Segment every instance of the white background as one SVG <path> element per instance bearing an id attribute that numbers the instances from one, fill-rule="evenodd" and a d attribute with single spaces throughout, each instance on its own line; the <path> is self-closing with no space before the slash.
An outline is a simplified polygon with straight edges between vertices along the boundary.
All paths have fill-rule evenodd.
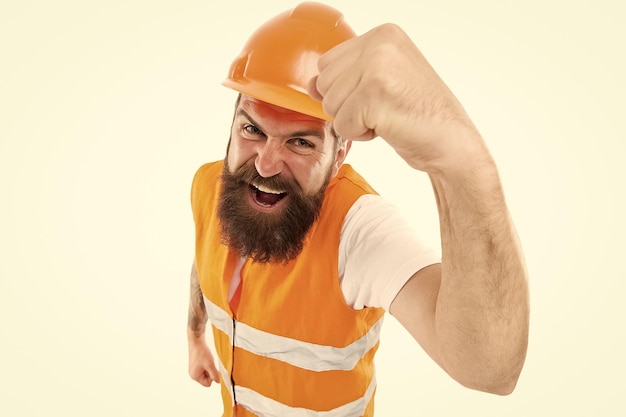
<path id="1" fill-rule="evenodd" d="M 2 1 L 0 18 L 0 416 L 220 416 L 221 406 L 217 387 L 206 389 L 188 379 L 185 335 L 189 275 L 194 238 L 189 202 L 190 181 L 199 164 L 223 157 L 236 94 L 220 85 L 230 63 L 254 28 L 297 3 L 290 1 L 105 1 Z M 461 100 L 486 139 L 498 163 L 505 189 L 525 250 L 530 274 L 532 308 L 530 344 L 526 365 L 515 393 L 505 398 L 463 389 L 434 365 L 392 318 L 388 316 L 378 357 L 377 416 L 625 416 L 623 399 L 626 345 L 624 339 L 624 179 L 625 100 L 624 13 L 619 0 L 571 1 L 372 1 L 336 0 L 330 4 L 341 10 L 358 34 L 387 21 L 401 24 Z M 348 159 L 383 194 L 399 206 L 426 237 L 437 239 L 437 222 L 432 191 L 424 173 L 410 171 L 382 141 L 355 145 Z"/>

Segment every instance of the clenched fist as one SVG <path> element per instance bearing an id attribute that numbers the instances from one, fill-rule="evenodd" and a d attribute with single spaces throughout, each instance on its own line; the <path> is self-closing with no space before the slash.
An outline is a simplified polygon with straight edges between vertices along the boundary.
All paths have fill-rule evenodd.
<path id="1" fill-rule="evenodd" d="M 334 118 L 334 128 L 339 135 L 349 140 L 369 140 L 379 135 L 390 144 L 402 158 L 415 168 L 429 172 L 451 169 L 460 163 L 479 159 L 488 153 L 480 135 L 459 102 L 404 31 L 394 24 L 384 24 L 362 35 L 340 44 L 323 55 L 319 61 L 319 76 L 311 81 L 309 94 L 321 101 L 325 112 Z"/>

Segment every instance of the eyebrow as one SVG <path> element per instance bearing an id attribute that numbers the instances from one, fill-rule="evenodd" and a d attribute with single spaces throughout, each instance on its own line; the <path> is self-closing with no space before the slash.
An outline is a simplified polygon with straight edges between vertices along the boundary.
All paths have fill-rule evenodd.
<path id="1" fill-rule="evenodd" d="M 311 136 L 316 137 L 323 141 L 326 135 L 324 131 L 319 129 L 309 129 L 307 130 L 296 131 L 289 134 L 290 137 L 309 137 Z M 248 119 L 249 122 L 258 127 L 261 125 L 255 121 L 245 110 L 240 108 L 237 112 L 237 116 L 243 116 Z"/>

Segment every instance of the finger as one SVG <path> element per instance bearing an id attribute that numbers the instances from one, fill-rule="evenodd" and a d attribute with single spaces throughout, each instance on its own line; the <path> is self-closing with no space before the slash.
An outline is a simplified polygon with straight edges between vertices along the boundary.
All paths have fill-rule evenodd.
<path id="1" fill-rule="evenodd" d="M 220 381 L 220 377 L 219 373 L 213 363 L 211 363 L 208 370 L 208 374 L 212 381 L 219 383 Z"/>
<path id="2" fill-rule="evenodd" d="M 358 54 L 358 48 L 356 45 L 360 43 L 361 39 L 360 37 L 356 37 L 347 40 L 335 46 L 323 54 L 318 61 L 318 68 L 320 72 L 324 70 L 332 63 L 341 59 L 350 62 L 354 61 Z"/>
<path id="3" fill-rule="evenodd" d="M 199 383 L 204 386 L 210 386 L 212 382 L 219 382 L 219 374 L 212 361 L 209 361 L 203 365 L 198 367 L 193 370 L 190 370 L 190 374 L 191 378 Z"/>
<path id="4" fill-rule="evenodd" d="M 336 76 L 332 85 L 325 91 L 320 91 L 323 95 L 322 105 L 326 113 L 334 119 L 348 97 L 357 89 L 361 79 L 361 70 L 358 68 L 350 68 Z M 321 73 L 318 79 L 318 85 L 320 79 L 325 75 Z"/>
<path id="5" fill-rule="evenodd" d="M 325 97 L 334 89 L 338 86 L 342 86 L 347 89 L 351 88 L 344 83 L 348 82 L 352 87 L 358 79 L 358 74 L 361 74 L 361 69 L 355 65 L 357 59 L 346 60 L 345 57 L 340 57 L 331 64 L 322 69 L 317 77 L 315 86 L 320 95 Z"/>
<path id="6" fill-rule="evenodd" d="M 358 44 L 360 42 L 355 38 L 344 42 L 336 46 L 328 51 L 319 58 L 318 63 L 319 75 L 316 81 L 316 90 L 324 97 L 330 88 L 334 85 L 339 77 L 346 72 L 349 72 L 361 54 Z"/>
<path id="7" fill-rule="evenodd" d="M 333 126 L 338 135 L 347 139 L 357 141 L 363 141 L 370 140 L 377 136 L 374 126 L 368 126 L 368 107 L 363 105 L 364 99 L 358 92 L 348 96 L 336 114 L 333 122 Z"/>
<path id="8" fill-rule="evenodd" d="M 212 380 L 207 372 L 204 372 L 199 375 L 198 376 L 193 378 L 195 381 L 202 385 L 206 387 L 210 387 L 213 381 Z"/>
<path id="9" fill-rule="evenodd" d="M 317 88 L 317 82 L 318 76 L 316 76 L 309 80 L 307 87 L 307 93 L 314 99 L 320 102 L 323 100 L 323 97 Z"/>

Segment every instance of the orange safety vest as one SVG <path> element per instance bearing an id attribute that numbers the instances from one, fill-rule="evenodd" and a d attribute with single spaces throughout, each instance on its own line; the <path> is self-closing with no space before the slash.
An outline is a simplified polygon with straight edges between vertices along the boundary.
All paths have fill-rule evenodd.
<path id="1" fill-rule="evenodd" d="M 229 287 L 239 256 L 221 243 L 217 206 L 223 161 L 201 166 L 194 178 L 192 189 L 192 206 L 196 228 L 196 263 L 199 280 L 212 329 L 219 362 L 221 386 L 224 409 L 223 417 L 286 417 L 356 417 L 373 415 L 376 384 L 373 360 L 378 345 L 384 310 L 380 308 L 353 309 L 345 303 L 338 275 L 338 251 L 340 234 L 345 216 L 352 205 L 361 195 L 376 193 L 349 165 L 344 165 L 329 184 L 319 217 L 307 235 L 302 252 L 295 261 L 284 264 L 260 264 L 247 260 L 241 271 L 241 296 L 236 315 L 231 311 L 228 298 Z"/>

